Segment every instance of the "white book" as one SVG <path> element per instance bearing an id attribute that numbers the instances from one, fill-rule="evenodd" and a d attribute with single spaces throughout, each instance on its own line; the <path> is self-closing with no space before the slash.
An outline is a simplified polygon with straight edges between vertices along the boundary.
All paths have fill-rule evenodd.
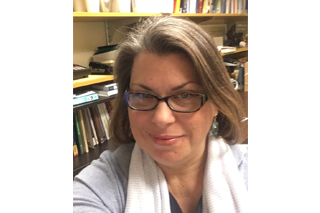
<path id="1" fill-rule="evenodd" d="M 189 13 L 196 13 L 196 6 L 197 0 L 190 0 L 190 2 L 189 9 L 190 7 Z"/>
<path id="2" fill-rule="evenodd" d="M 226 0 L 226 13 L 230 13 L 230 11 L 231 7 L 230 9 L 231 3 L 233 1 L 229 0 Z"/>
<path id="3" fill-rule="evenodd" d="M 98 138 L 96 132 L 92 118 L 91 113 L 89 109 L 90 108 L 85 108 L 87 112 L 89 118 L 89 122 L 91 126 L 94 136 L 94 141 L 93 139 L 94 145 L 96 145 L 100 142 L 98 142 Z"/>
<path id="4" fill-rule="evenodd" d="M 103 96 L 108 97 L 115 95 L 119 92 L 118 91 L 117 89 L 115 90 L 108 91 L 102 90 L 95 90 L 95 91 L 99 96 Z"/>

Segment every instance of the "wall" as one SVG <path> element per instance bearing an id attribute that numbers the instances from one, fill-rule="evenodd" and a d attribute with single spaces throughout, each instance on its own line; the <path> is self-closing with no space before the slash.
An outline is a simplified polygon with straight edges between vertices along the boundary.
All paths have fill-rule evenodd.
<path id="1" fill-rule="evenodd" d="M 73 63 L 88 67 L 90 60 L 92 56 L 95 52 L 98 46 L 104 46 L 107 44 L 106 37 L 106 28 L 104 22 L 74 22 L 73 25 Z"/>

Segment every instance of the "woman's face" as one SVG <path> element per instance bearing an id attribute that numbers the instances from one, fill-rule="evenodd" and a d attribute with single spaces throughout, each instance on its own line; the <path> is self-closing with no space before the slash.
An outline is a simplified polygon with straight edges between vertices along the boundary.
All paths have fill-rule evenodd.
<path id="1" fill-rule="evenodd" d="M 160 101 L 155 109 L 148 111 L 139 111 L 128 108 L 130 124 L 131 130 L 136 141 L 143 150 L 160 165 L 172 167 L 182 167 L 187 166 L 200 159 L 204 153 L 206 145 L 206 138 L 214 118 L 219 111 L 209 99 L 198 111 L 190 113 L 181 113 L 172 111 L 164 101 Z M 193 64 L 191 63 L 189 58 L 181 54 L 172 54 L 161 56 L 151 53 L 143 52 L 136 57 L 134 61 L 130 83 L 130 91 L 135 92 L 142 92 L 154 94 L 163 97 L 182 92 L 205 93 L 194 70 Z"/>

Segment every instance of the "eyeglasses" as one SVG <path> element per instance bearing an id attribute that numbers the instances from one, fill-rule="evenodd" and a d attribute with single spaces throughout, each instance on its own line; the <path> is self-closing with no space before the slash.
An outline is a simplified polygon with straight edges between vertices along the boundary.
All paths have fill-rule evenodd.
<path id="1" fill-rule="evenodd" d="M 125 101 L 128 107 L 134 110 L 145 111 L 149 111 L 155 109 L 160 101 L 165 101 L 169 108 L 175 112 L 188 113 L 198 111 L 204 104 L 207 100 L 207 96 L 205 94 L 193 93 L 182 93 L 168 96 L 164 97 L 160 97 L 156 95 L 146 93 L 138 92 L 125 92 Z"/>

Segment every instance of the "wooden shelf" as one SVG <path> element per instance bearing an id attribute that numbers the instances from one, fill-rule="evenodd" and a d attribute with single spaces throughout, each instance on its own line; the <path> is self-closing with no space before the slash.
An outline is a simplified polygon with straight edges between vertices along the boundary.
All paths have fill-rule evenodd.
<path id="1" fill-rule="evenodd" d="M 234 54 L 242 52 L 244 52 L 248 51 L 248 47 L 244 47 L 246 48 L 237 48 L 236 51 L 225 53 L 220 53 L 221 55 L 222 56 Z"/>
<path id="2" fill-rule="evenodd" d="M 76 22 L 96 22 L 111 21 L 130 18 L 148 17 L 153 16 L 167 16 L 188 17 L 192 19 L 196 19 L 211 18 L 215 17 L 216 18 L 223 18 L 223 19 L 227 18 L 244 17 L 248 17 L 248 14 L 224 14 L 208 13 L 204 14 L 198 13 L 126 13 L 104 12 L 96 13 L 84 12 L 73 12 L 73 21 Z"/>
<path id="3" fill-rule="evenodd" d="M 89 75 L 88 78 L 84 78 L 75 80 L 73 80 L 73 88 L 76 88 L 90 85 L 103 82 L 108 81 L 114 80 L 114 76 L 112 75 Z"/>

